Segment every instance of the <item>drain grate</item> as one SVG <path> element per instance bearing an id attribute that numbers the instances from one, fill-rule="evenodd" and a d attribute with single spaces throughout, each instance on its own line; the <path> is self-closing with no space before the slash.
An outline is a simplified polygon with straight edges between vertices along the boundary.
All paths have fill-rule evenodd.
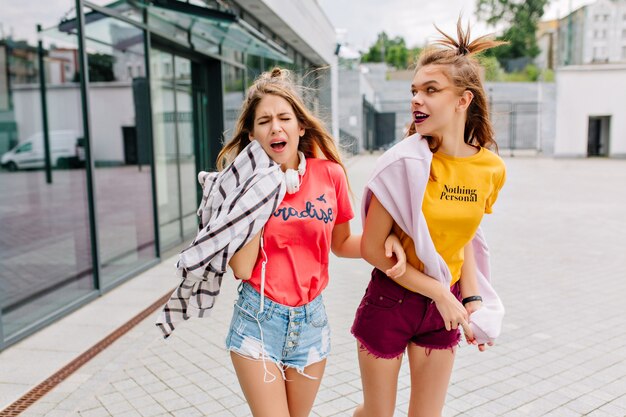
<path id="1" fill-rule="evenodd" d="M 0 412 L 0 417 L 14 417 L 19 415 L 86 363 L 130 330 L 167 302 L 173 290 L 172 290 L 135 316 L 110 334 L 73 360 L 51 376 L 25 394 L 6 408 Z"/>

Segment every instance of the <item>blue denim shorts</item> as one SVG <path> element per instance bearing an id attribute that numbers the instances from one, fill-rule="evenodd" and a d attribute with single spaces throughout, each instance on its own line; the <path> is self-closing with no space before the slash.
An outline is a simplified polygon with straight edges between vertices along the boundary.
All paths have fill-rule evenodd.
<path id="1" fill-rule="evenodd" d="M 231 324 L 226 340 L 226 349 L 253 360 L 268 360 L 278 365 L 279 369 L 293 368 L 305 376 L 304 370 L 307 366 L 321 361 L 327 357 L 330 351 L 330 328 L 321 294 L 305 306 L 293 307 L 283 305 L 264 297 L 264 311 L 260 312 L 260 294 L 251 286 L 245 282 L 240 285 L 238 300 L 235 305 Z"/>

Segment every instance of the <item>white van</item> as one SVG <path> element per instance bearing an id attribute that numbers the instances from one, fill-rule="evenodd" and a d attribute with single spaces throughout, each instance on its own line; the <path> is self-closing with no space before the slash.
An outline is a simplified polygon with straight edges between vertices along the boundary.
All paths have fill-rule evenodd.
<path id="1" fill-rule="evenodd" d="M 83 143 L 79 137 L 77 132 L 72 130 L 58 130 L 49 132 L 50 146 L 50 158 L 52 167 L 60 168 L 81 166 L 84 162 L 84 150 Z M 38 168 L 43 168 L 45 165 L 45 156 L 43 138 L 43 133 L 39 132 L 30 137 L 2 155 L 0 162 L 2 167 L 10 171 L 14 171 L 19 169 Z"/>

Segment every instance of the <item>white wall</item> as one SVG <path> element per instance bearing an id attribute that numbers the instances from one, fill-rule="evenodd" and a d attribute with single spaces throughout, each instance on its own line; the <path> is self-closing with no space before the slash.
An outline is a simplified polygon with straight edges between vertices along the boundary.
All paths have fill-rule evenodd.
<path id="1" fill-rule="evenodd" d="M 266 6 L 288 26 L 328 64 L 332 64 L 336 59 L 334 52 L 336 44 L 336 36 L 335 29 L 316 1 L 312 0 L 300 0 L 296 1 L 288 0 L 263 0 Z M 294 45 L 297 49 L 299 45 Z"/>
<path id="2" fill-rule="evenodd" d="M 626 92 L 626 65 L 615 65 L 595 65 L 562 67 L 557 70 L 556 81 L 557 87 L 555 156 L 570 157 L 583 157 L 587 156 L 588 124 L 589 116 L 611 116 L 609 152 L 609 156 L 618 157 L 626 157 L 626 106 L 624 102 L 624 92 Z"/>
<path id="3" fill-rule="evenodd" d="M 135 125 L 132 91 L 130 83 L 107 83 L 103 84 L 91 83 L 89 87 L 92 155 L 95 161 L 124 162 L 122 127 Z M 82 134 L 83 129 L 80 93 L 78 85 L 51 86 L 47 88 L 48 120 L 49 130 L 74 130 Z M 41 113 L 41 106 L 39 86 L 31 86 L 15 87 L 13 92 L 15 116 L 18 128 L 18 138 L 20 142 L 42 130 Z"/>

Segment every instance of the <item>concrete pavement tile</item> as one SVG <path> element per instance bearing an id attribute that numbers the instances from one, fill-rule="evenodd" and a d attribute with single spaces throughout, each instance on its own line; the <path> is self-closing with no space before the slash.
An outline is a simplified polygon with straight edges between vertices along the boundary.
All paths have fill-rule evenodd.
<path id="1" fill-rule="evenodd" d="M 344 383 L 333 387 L 334 392 L 335 391 L 342 396 L 346 396 L 354 392 L 356 392 L 359 390 L 355 387 L 347 383 Z M 360 383 L 360 378 L 359 381 Z"/>
<path id="2" fill-rule="evenodd" d="M 328 402 L 329 402 L 341 396 L 342 395 L 338 392 L 334 390 L 330 389 L 320 389 L 316 398 L 316 403 L 322 404 Z"/>
<path id="3" fill-rule="evenodd" d="M 623 395 L 619 397 L 610 402 L 613 404 L 623 408 L 626 408 L 626 395 Z"/>
<path id="4" fill-rule="evenodd" d="M 137 381 L 140 386 L 143 387 L 144 390 L 149 393 L 156 393 L 161 392 L 168 389 L 167 385 L 160 381 L 161 380 L 157 380 L 145 384 L 138 381 Z"/>
<path id="5" fill-rule="evenodd" d="M 102 404 L 113 404 L 117 402 L 127 401 L 126 400 L 122 394 L 117 391 L 114 391 L 114 392 L 96 396 Z"/>
<path id="6" fill-rule="evenodd" d="M 133 380 L 129 378 L 121 380 L 112 383 L 115 389 L 123 393 L 137 388 L 140 388 L 138 384 Z"/>
<path id="7" fill-rule="evenodd" d="M 518 410 L 528 416 L 540 416 L 555 409 L 554 403 L 544 398 L 538 398 L 520 406 Z"/>
<path id="8" fill-rule="evenodd" d="M 221 410 L 212 415 L 212 417 L 234 417 L 232 416 L 239 417 L 237 416 L 236 416 L 228 410 Z"/>
<path id="9" fill-rule="evenodd" d="M 555 409 L 565 405 L 569 403 L 572 399 L 567 396 L 563 395 L 560 391 L 553 391 L 541 397 L 544 399 L 552 404 L 553 404 L 554 408 Z"/>
<path id="10" fill-rule="evenodd" d="M 476 392 L 472 392 L 466 394 L 459 398 L 450 401 L 450 405 L 456 409 L 460 412 L 464 412 L 471 409 L 479 406 L 489 401 L 489 400 L 481 396 L 476 394 Z"/>
<path id="11" fill-rule="evenodd" d="M 208 416 L 210 415 L 211 416 L 220 411 L 224 410 L 224 408 L 222 404 L 217 401 L 213 400 L 212 400 L 199 404 L 194 404 L 195 409 L 196 408 Z"/>
<path id="12" fill-rule="evenodd" d="M 321 415 L 329 416 L 340 412 L 351 410 L 355 408 L 357 404 L 347 398 L 343 397 L 340 397 L 328 402 L 315 407 L 317 412 Z"/>
<path id="13" fill-rule="evenodd" d="M 472 393 L 488 401 L 491 401 L 496 399 L 502 397 L 502 394 L 491 387 L 490 386 L 486 386 L 481 388 L 474 391 Z"/>
<path id="14" fill-rule="evenodd" d="M 96 409 L 92 409 L 83 411 L 79 411 L 78 414 L 82 417 L 115 417 L 117 416 L 113 416 L 105 409 L 107 408 L 98 408 Z"/>
<path id="15" fill-rule="evenodd" d="M 246 402 L 244 398 L 239 396 L 239 395 L 234 394 L 232 395 L 223 397 L 218 400 L 223 406 L 223 407 L 227 409 L 231 409 L 234 407 Z"/>
<path id="16" fill-rule="evenodd" d="M 39 400 L 22 413 L 21 417 L 39 416 L 43 416 L 48 412 L 54 409 L 57 405 L 57 403 L 46 402 L 41 400 Z"/>
<path id="17" fill-rule="evenodd" d="M 164 407 L 159 404 L 151 404 L 146 406 L 145 406 L 138 410 L 143 417 L 154 417 L 161 414 L 165 414 L 168 412 L 167 411 Z"/>
<path id="18" fill-rule="evenodd" d="M 566 407 L 573 410 L 578 412 L 583 415 L 588 413 L 598 408 L 607 403 L 606 401 L 592 395 L 584 395 L 579 398 L 577 398 L 570 402 L 566 404 Z"/>
<path id="19" fill-rule="evenodd" d="M 187 408 L 173 411 L 172 410 L 171 414 L 176 417 L 201 417 L 204 415 L 200 411 L 192 407 Z"/>
<path id="20" fill-rule="evenodd" d="M 245 403 L 232 407 L 229 411 L 233 414 L 238 417 L 246 417 L 251 416 L 251 413 L 249 407 L 247 403 Z"/>
<path id="21" fill-rule="evenodd" d="M 469 382 L 465 384 L 458 383 L 454 383 L 450 385 L 447 393 L 450 398 L 456 398 L 460 397 L 464 395 L 468 392 L 468 388 L 467 388 L 463 385 L 468 385 L 468 387 L 471 387 L 471 384 Z"/>
<path id="22" fill-rule="evenodd" d="M 134 409 L 134 408 L 130 402 L 124 400 L 124 401 L 117 402 L 109 404 L 105 404 L 105 407 L 112 415 L 117 416 L 117 415 Z"/>
<path id="23" fill-rule="evenodd" d="M 457 414 L 456 417 L 500 417 L 493 413 L 480 407 L 476 407 L 478 408 L 468 410 L 468 411 L 461 413 Z"/>
<path id="24" fill-rule="evenodd" d="M 209 395 L 213 398 L 218 400 L 222 398 L 227 397 L 233 394 L 231 390 L 226 387 L 217 387 L 219 388 L 212 389 L 209 393 Z"/>
<path id="25" fill-rule="evenodd" d="M 115 416 L 116 417 L 141 417 L 141 414 L 137 411 L 133 409 L 134 410 L 131 410 L 127 411 Z"/>
<path id="26" fill-rule="evenodd" d="M 543 415 L 545 416 L 542 417 L 581 417 L 582 415 L 577 412 L 572 410 L 565 407 L 561 407 L 557 410 L 554 410 Z"/>
<path id="27" fill-rule="evenodd" d="M 146 395 L 144 396 L 132 398 L 128 400 L 133 406 L 136 409 L 141 409 L 148 406 L 158 404 L 157 400 L 150 396 L 150 395 Z"/>
<path id="28" fill-rule="evenodd" d="M 0 381 L 0 409 L 3 409 L 30 389 L 31 389 L 31 386 L 27 384 L 19 384 L 11 382 L 5 383 Z"/>
<path id="29" fill-rule="evenodd" d="M 126 399 L 132 399 L 140 397 L 147 395 L 147 391 L 145 390 L 140 386 L 135 386 L 137 387 L 130 388 L 123 391 L 122 394 Z"/>
<path id="30" fill-rule="evenodd" d="M 176 392 L 180 395 L 184 397 L 187 397 L 196 394 L 200 393 L 204 393 L 204 391 L 196 385 L 194 384 L 187 384 L 187 385 L 176 388 Z"/>
<path id="31" fill-rule="evenodd" d="M 626 416 L 626 408 L 612 402 L 602 406 L 596 410 L 594 411 L 600 411 L 605 412 L 611 415 L 612 417 L 617 416 Z"/>
<path id="32" fill-rule="evenodd" d="M 518 409 L 513 409 L 501 415 L 503 417 L 527 417 L 527 414 Z"/>
<path id="33" fill-rule="evenodd" d="M 596 410 L 595 410 L 586 415 L 586 417 L 614 417 L 615 415 L 608 412 L 598 409 Z"/>
<path id="34" fill-rule="evenodd" d="M 69 412 L 65 410 L 53 410 L 45 414 L 45 417 L 72 417 L 76 416 L 76 412 Z"/>

